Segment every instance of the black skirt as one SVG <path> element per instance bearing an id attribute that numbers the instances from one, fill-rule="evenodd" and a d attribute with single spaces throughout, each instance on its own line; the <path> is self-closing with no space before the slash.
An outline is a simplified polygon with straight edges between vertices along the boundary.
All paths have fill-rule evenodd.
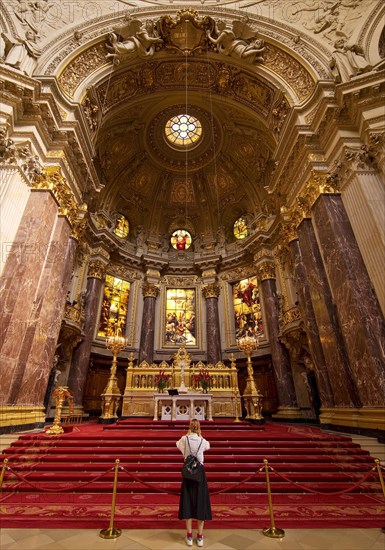
<path id="1" fill-rule="evenodd" d="M 203 477 L 202 481 L 198 483 L 194 481 L 182 478 L 182 481 L 179 508 L 179 519 L 189 519 L 191 518 L 199 520 L 211 520 L 212 516 L 210 498 L 205 470 L 203 472 Z"/>

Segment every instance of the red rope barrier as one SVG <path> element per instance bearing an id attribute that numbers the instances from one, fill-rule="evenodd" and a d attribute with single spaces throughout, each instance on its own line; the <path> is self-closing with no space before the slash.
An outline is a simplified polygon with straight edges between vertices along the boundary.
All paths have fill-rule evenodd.
<path id="1" fill-rule="evenodd" d="M 180 491 L 175 491 L 165 490 L 160 488 L 156 485 L 152 483 L 149 483 L 141 479 L 137 476 L 122 466 L 119 468 L 122 470 L 130 476 L 135 481 L 144 485 L 158 492 L 170 494 L 174 494 L 179 495 Z"/>
<path id="2" fill-rule="evenodd" d="M 13 470 L 10 466 L 6 468 L 22 482 L 28 485 L 34 489 L 40 492 L 53 492 L 53 493 L 69 491 L 76 489 L 82 488 L 98 481 L 108 473 L 114 470 L 114 468 L 110 468 L 98 476 L 87 482 L 75 484 L 72 485 L 72 487 L 67 485 L 66 487 L 62 488 L 45 488 L 39 487 L 35 484 L 31 483 L 26 477 Z"/>
<path id="3" fill-rule="evenodd" d="M 372 476 L 374 472 L 373 468 L 366 474 L 355 484 L 353 486 L 343 490 L 336 492 L 322 491 L 318 491 L 310 488 L 297 482 L 292 481 L 287 477 L 273 469 L 270 465 L 269 469 L 279 477 L 292 484 L 306 491 L 316 494 L 325 495 L 323 494 L 334 495 L 338 495 L 350 492 L 358 487 Z"/>

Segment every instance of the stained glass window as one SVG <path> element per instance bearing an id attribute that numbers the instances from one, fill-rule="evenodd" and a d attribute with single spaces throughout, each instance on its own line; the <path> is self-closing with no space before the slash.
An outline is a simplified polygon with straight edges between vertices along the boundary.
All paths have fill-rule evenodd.
<path id="1" fill-rule="evenodd" d="M 196 293 L 195 289 L 170 288 L 166 290 L 166 304 L 165 321 L 164 344 L 167 346 L 192 346 L 196 345 Z"/>
<path id="2" fill-rule="evenodd" d="M 200 121 L 196 118 L 187 114 L 180 114 L 169 119 L 165 127 L 165 134 L 168 141 L 172 144 L 182 146 L 190 145 L 197 142 L 197 140 L 201 137 L 202 131 L 202 127 Z"/>
<path id="3" fill-rule="evenodd" d="M 130 283 L 110 275 L 106 275 L 103 299 L 101 313 L 97 335 L 100 337 L 104 337 L 116 335 L 124 336 L 126 331 L 127 315 L 128 303 L 130 291 Z"/>
<path id="4" fill-rule="evenodd" d="M 234 234 L 237 239 L 242 239 L 248 236 L 248 230 L 247 223 L 244 217 L 240 217 L 239 219 L 235 221 L 234 226 Z"/>
<path id="5" fill-rule="evenodd" d="M 118 217 L 117 218 L 115 222 L 115 226 L 113 230 L 116 235 L 121 238 L 124 238 L 128 236 L 129 232 L 129 223 L 127 219 L 122 215 Z"/>
<path id="6" fill-rule="evenodd" d="M 183 229 L 178 229 L 172 233 L 171 239 L 171 245 L 177 250 L 187 250 L 190 246 L 192 241 L 191 236 L 189 232 Z"/>
<path id="7" fill-rule="evenodd" d="M 264 332 L 260 299 L 257 278 L 253 277 L 244 279 L 233 285 L 233 299 L 235 319 L 235 334 L 236 338 L 244 336 L 261 336 Z"/>

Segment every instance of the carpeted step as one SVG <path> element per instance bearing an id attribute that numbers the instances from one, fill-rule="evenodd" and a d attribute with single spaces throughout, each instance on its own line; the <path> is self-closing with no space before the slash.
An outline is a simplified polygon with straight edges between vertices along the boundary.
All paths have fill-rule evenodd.
<path id="1" fill-rule="evenodd" d="M 117 501 L 119 505 L 118 518 L 123 517 L 134 526 L 160 526 L 164 518 L 176 517 L 181 480 L 182 456 L 174 444 L 187 429 L 188 423 L 155 422 L 148 419 L 132 419 L 105 426 L 90 423 L 75 426 L 72 432 L 53 437 L 43 433 L 24 434 L 3 453 L 2 458 L 7 458 L 11 471 L 6 472 L 0 504 L 7 525 L 16 525 L 20 517 L 32 518 L 36 526 L 48 516 L 51 526 L 71 520 L 71 525 L 94 525 L 96 515 L 108 519 L 116 458 L 120 460 Z M 279 503 L 279 518 L 291 518 L 293 525 L 302 518 L 306 523 L 310 514 L 323 520 L 322 527 L 333 525 L 337 518 L 354 517 L 354 526 L 383 525 L 378 519 L 385 509 L 380 483 L 373 474 L 374 459 L 348 437 L 324 433 L 320 428 L 267 422 L 263 427 L 223 420 L 202 423 L 204 436 L 211 442 L 211 449 L 205 455 L 205 464 L 212 500 L 214 516 L 224 526 L 249 526 L 260 517 L 269 517 L 266 496 L 266 483 L 263 460 L 268 459 L 272 495 Z"/>

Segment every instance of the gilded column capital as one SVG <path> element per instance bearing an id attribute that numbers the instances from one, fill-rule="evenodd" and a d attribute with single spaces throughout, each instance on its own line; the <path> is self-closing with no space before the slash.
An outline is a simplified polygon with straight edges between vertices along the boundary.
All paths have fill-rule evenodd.
<path id="1" fill-rule="evenodd" d="M 144 297 L 152 297 L 156 298 L 159 294 L 160 290 L 158 286 L 152 283 L 146 282 L 144 282 L 142 286 L 142 292 Z"/>
<path id="2" fill-rule="evenodd" d="M 276 274 L 274 262 L 270 261 L 265 261 L 257 265 L 257 273 L 259 277 L 262 281 L 270 279 L 276 279 Z"/>
<path id="3" fill-rule="evenodd" d="M 288 243 L 298 238 L 296 231 L 301 222 L 305 219 L 312 217 L 312 208 L 319 197 L 324 194 L 333 194 L 340 193 L 338 182 L 338 176 L 329 173 L 312 171 L 308 181 L 302 190 L 297 196 L 295 204 L 290 208 L 283 206 L 280 211 L 283 222 L 281 227 L 281 231 L 284 241 Z"/>
<path id="4" fill-rule="evenodd" d="M 216 283 L 206 284 L 202 289 L 202 292 L 205 299 L 212 298 L 218 298 L 220 293 L 220 288 L 218 284 Z"/>
<path id="5" fill-rule="evenodd" d="M 49 166 L 42 169 L 32 180 L 33 188 L 39 190 L 48 190 L 52 192 L 59 206 L 59 215 L 64 216 L 73 228 L 75 238 L 80 229 L 84 226 L 83 222 L 87 211 L 87 205 L 84 203 L 80 205 L 76 202 L 75 196 L 61 172 L 60 166 Z"/>
<path id="6" fill-rule="evenodd" d="M 88 269 L 87 278 L 94 278 L 102 280 L 104 280 L 106 273 L 106 264 L 100 260 L 96 259 L 98 260 L 93 260 L 89 262 Z"/>
<path id="7" fill-rule="evenodd" d="M 292 222 L 287 222 L 289 223 L 283 223 L 281 226 L 281 234 L 283 242 L 287 245 L 291 243 L 293 241 L 298 239 L 298 233 L 296 224 Z"/>

